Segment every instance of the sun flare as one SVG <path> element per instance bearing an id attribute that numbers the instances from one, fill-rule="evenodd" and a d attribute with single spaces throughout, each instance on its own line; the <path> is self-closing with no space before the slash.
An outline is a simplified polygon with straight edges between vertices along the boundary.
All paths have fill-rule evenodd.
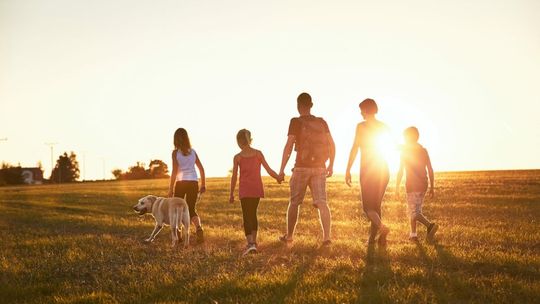
<path id="1" fill-rule="evenodd" d="M 376 139 L 375 146 L 376 144 L 376 150 L 380 157 L 386 160 L 388 164 L 390 172 L 397 172 L 399 168 L 400 157 L 398 139 L 389 132 L 385 132 L 378 135 Z"/>

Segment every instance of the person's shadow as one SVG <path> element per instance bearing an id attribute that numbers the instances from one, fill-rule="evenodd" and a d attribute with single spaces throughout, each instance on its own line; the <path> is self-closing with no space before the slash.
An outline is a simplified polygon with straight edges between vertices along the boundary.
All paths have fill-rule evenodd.
<path id="1" fill-rule="evenodd" d="M 436 241 L 430 241 L 427 245 L 433 247 L 436 255 L 430 258 L 426 250 L 425 245 L 420 242 L 416 242 L 416 246 L 420 264 L 424 265 L 428 283 L 426 287 L 431 289 L 433 295 L 438 303 L 444 303 L 456 301 L 461 302 L 469 302 L 475 295 L 481 298 L 483 293 L 474 285 L 464 280 L 461 276 L 457 275 L 449 276 L 443 274 L 452 268 L 457 269 L 470 269 L 471 266 L 466 262 L 456 257 L 441 244 Z"/>
<path id="2" fill-rule="evenodd" d="M 365 268 L 360 277 L 360 285 L 359 302 L 364 303 L 372 303 L 389 302 L 390 300 L 387 295 L 386 288 L 387 282 L 392 279 L 394 274 L 390 266 L 390 258 L 389 258 L 386 246 L 375 246 L 375 244 L 369 244 L 367 248 L 365 260 Z"/>

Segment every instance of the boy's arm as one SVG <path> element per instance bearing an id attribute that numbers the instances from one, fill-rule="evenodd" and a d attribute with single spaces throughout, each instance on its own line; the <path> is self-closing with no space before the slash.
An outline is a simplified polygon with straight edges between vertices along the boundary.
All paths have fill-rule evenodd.
<path id="1" fill-rule="evenodd" d="M 396 183 L 396 187 L 395 191 L 396 197 L 399 197 L 400 191 L 400 186 L 403 175 L 404 168 L 403 163 L 403 161 L 400 161 L 400 165 L 399 170 L 397 176 Z"/>
<path id="2" fill-rule="evenodd" d="M 260 151 L 258 151 L 260 159 L 261 159 L 261 163 L 269 175 L 275 179 L 279 183 L 281 183 L 281 180 L 279 180 L 279 175 L 273 170 L 270 167 L 266 161 L 264 156 L 262 152 Z"/>
<path id="3" fill-rule="evenodd" d="M 426 151 L 426 160 L 429 178 L 430 184 L 430 189 L 429 193 L 432 198 L 434 195 L 434 174 L 432 166 L 428 152 Z"/>
<path id="4" fill-rule="evenodd" d="M 230 188 L 230 195 L 229 202 L 232 203 L 234 202 L 234 194 L 235 188 L 237 181 L 238 164 L 237 160 L 237 156 L 235 156 L 233 160 L 233 166 L 231 179 Z"/>
<path id="5" fill-rule="evenodd" d="M 200 193 L 204 193 L 206 191 L 205 182 L 205 171 L 203 166 L 197 154 L 196 156 L 196 160 L 195 162 L 197 167 L 198 167 L 201 177 L 201 186 L 199 191 Z"/>
<path id="6" fill-rule="evenodd" d="M 175 186 L 177 172 L 178 166 L 176 159 L 176 150 L 172 152 L 172 170 L 170 178 L 170 183 L 169 188 L 168 197 L 172 197 L 174 193 L 174 184 Z"/>
<path id="7" fill-rule="evenodd" d="M 346 173 L 345 182 L 350 188 L 352 180 L 351 176 L 350 171 L 355 160 L 357 153 L 358 155 L 359 143 L 359 139 L 360 141 L 359 134 L 359 129 L 357 126 L 355 136 L 352 147 L 350 151 Z"/>

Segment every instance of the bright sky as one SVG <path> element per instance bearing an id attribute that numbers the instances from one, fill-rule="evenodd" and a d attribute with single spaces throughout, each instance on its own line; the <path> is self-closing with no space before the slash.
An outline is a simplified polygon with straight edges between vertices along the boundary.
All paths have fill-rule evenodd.
<path id="1" fill-rule="evenodd" d="M 0 0 L 0 140 L 0 160 L 32 167 L 40 160 L 50 176 L 50 150 L 44 143 L 55 142 L 55 160 L 64 150 L 78 153 L 82 170 L 84 153 L 86 166 L 80 176 L 93 179 L 110 178 L 112 168 L 124 169 L 138 161 L 149 163 L 150 159 L 163 159 L 170 165 L 173 132 L 179 127 L 186 127 L 209 176 L 225 176 L 232 165 L 232 156 L 239 151 L 234 136 L 240 128 L 252 130 L 255 147 L 261 149 L 272 167 L 278 169 L 290 118 L 296 115 L 296 96 L 305 90 L 314 98 L 313 113 L 327 120 L 337 143 L 336 172 L 344 171 L 356 124 L 361 120 L 357 104 L 368 96 L 379 103 L 380 117 L 399 136 L 403 128 L 415 124 L 421 132 L 420 142 L 429 149 L 435 171 L 454 170 L 540 168 L 540 0 L 375 1 L 230 1 L 32 0 Z"/>

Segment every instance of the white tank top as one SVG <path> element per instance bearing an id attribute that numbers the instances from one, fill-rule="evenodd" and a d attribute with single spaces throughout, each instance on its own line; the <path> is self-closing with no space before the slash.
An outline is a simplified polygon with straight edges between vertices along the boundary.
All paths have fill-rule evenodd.
<path id="1" fill-rule="evenodd" d="M 176 181 L 198 181 L 198 176 L 195 167 L 196 157 L 196 153 L 194 149 L 191 149 L 190 153 L 186 156 L 182 154 L 181 150 L 177 150 L 176 156 L 176 160 L 178 165 L 178 169 L 176 179 Z"/>

